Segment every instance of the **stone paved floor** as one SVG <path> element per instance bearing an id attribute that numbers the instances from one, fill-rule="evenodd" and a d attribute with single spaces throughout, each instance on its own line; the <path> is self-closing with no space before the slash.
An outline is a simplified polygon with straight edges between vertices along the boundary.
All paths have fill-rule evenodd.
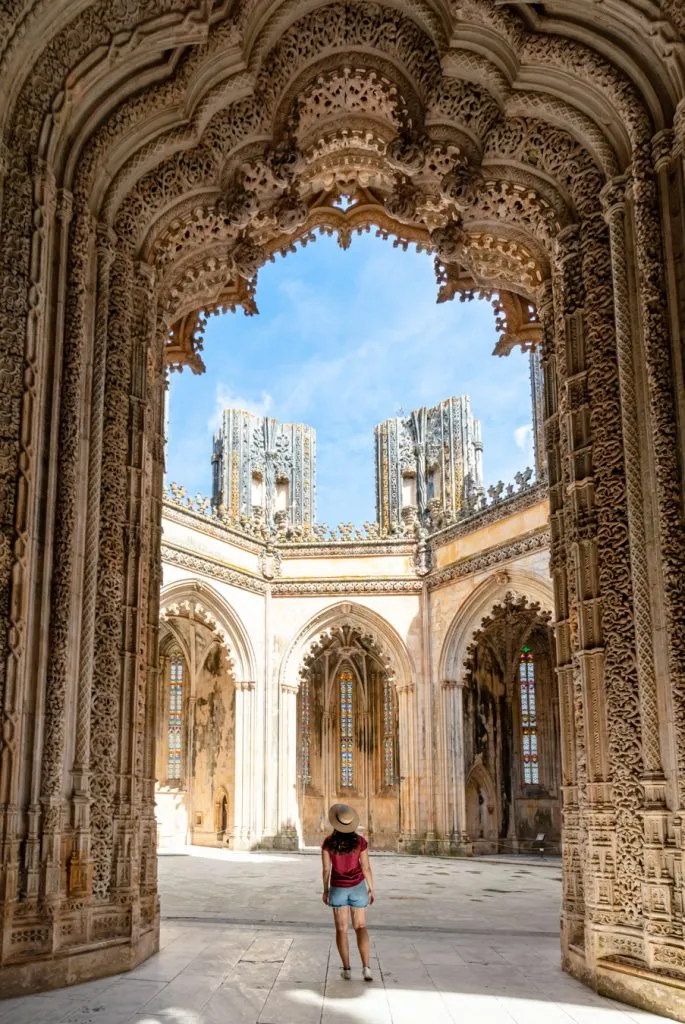
<path id="1" fill-rule="evenodd" d="M 369 912 L 374 980 L 370 985 L 360 980 L 358 956 L 352 957 L 354 980 L 342 982 L 327 909 L 320 901 L 319 858 L 305 855 L 253 855 L 197 850 L 191 855 L 159 859 L 163 922 L 160 953 L 128 974 L 33 997 L 0 1001 L 0 1024 L 417 1024 L 655 1024 L 662 1019 L 602 998 L 562 973 L 558 965 L 558 919 L 561 871 L 557 863 L 458 861 L 377 856 L 373 860 L 379 903 Z"/>

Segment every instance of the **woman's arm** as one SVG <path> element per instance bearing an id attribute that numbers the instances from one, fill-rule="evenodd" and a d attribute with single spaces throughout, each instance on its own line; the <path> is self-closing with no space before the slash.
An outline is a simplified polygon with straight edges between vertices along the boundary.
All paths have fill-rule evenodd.
<path id="1" fill-rule="evenodd" d="M 322 872 L 323 888 L 322 899 L 324 904 L 328 905 L 328 894 L 331 869 L 331 859 L 328 850 L 322 847 Z"/>
<path id="2" fill-rule="evenodd" d="M 360 864 L 367 884 L 369 895 L 369 903 L 372 904 L 375 902 L 375 896 L 373 879 L 368 850 L 366 849 L 360 853 Z"/>

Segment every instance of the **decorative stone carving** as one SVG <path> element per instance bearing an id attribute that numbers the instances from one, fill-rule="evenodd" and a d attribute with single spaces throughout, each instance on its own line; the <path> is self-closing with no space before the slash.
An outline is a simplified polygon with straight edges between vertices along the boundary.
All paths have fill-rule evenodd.
<path id="1" fill-rule="evenodd" d="M 0 111 L 2 392 L 0 396 L 0 641 L 4 746 L 0 766 L 3 921 L 2 970 L 18 990 L 24 963 L 46 978 L 69 897 L 83 899 L 72 941 L 92 958 L 93 970 L 123 970 L 155 948 L 157 926 L 150 754 L 154 724 L 156 604 L 160 556 L 162 359 L 165 342 L 200 370 L 201 311 L 236 302 L 254 310 L 253 279 L 266 259 L 324 226 L 347 244 L 352 232 L 378 223 L 382 236 L 433 248 L 440 259 L 442 297 L 463 293 L 466 267 L 472 287 L 499 293 L 509 341 L 541 348 L 560 711 L 562 721 L 565 822 L 562 944 L 565 967 L 609 989 L 639 999 L 641 982 L 625 968 L 637 964 L 666 1012 L 683 1015 L 660 971 L 683 978 L 681 824 L 685 771 L 685 530 L 682 505 L 682 360 L 676 344 L 683 316 L 681 154 L 668 132 L 682 128 L 683 14 L 675 0 L 648 5 L 624 0 L 595 9 L 559 0 L 550 31 L 549 14 L 485 0 L 454 0 L 439 14 L 419 0 L 390 9 L 371 2 L 263 9 L 251 0 L 238 8 L 179 0 L 23 0 L 0 8 Z M 610 191 L 604 223 L 597 198 L 608 174 L 630 178 L 625 210 Z M 293 756 L 293 699 L 286 687 L 282 742 Z M 401 693 L 402 727 L 411 735 L 416 686 Z M 30 733 L 21 708 L 43 707 L 46 733 Z M 362 541 L 345 524 L 337 535 L 305 538 L 311 545 Z M 354 210 L 334 210 L 325 196 L 355 195 Z M 493 516 L 520 499 L 494 490 Z M 416 191 L 392 196 L 398 169 Z M 244 524 L 245 543 L 260 543 L 260 524 Z M 477 556 L 484 567 L 506 559 L 501 550 Z M 663 801 L 661 771 L 672 781 L 669 801 Z M 482 185 L 463 171 L 480 166 Z M 70 808 L 61 798 L 75 781 Z"/>

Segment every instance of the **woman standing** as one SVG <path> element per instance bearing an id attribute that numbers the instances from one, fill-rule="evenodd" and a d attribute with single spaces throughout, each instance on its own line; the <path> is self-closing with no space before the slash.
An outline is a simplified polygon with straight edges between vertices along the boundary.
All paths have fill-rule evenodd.
<path id="1" fill-rule="evenodd" d="M 334 830 L 322 843 L 323 902 L 333 909 L 336 932 L 336 944 L 342 963 L 341 977 L 347 980 L 351 979 L 348 933 L 349 914 L 351 909 L 353 926 L 362 963 L 362 974 L 365 981 L 374 980 L 369 965 L 369 937 L 365 921 L 366 907 L 374 903 L 374 888 L 366 838 L 356 833 L 359 822 L 358 814 L 350 807 L 344 804 L 334 804 L 329 810 L 329 820 Z"/>

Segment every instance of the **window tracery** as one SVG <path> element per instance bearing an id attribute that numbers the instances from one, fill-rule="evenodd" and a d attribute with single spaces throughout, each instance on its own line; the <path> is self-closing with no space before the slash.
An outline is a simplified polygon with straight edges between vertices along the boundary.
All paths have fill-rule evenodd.
<path id="1" fill-rule="evenodd" d="M 300 770 L 303 786 L 311 785 L 312 780 L 311 769 L 311 703 L 310 680 L 308 674 L 304 674 L 301 680 L 300 689 L 300 731 L 301 735 L 300 746 Z"/>
<path id="2" fill-rule="evenodd" d="M 391 679 L 385 676 L 383 682 L 383 763 L 384 783 L 386 787 L 394 786 L 396 782 L 395 749 L 395 707 L 394 688 Z"/>
<path id="3" fill-rule="evenodd" d="M 344 788 L 352 788 L 354 779 L 354 723 L 353 696 L 354 676 L 350 669 L 340 671 L 338 676 L 340 717 L 339 735 L 340 749 L 340 785 Z"/>
<path id="4" fill-rule="evenodd" d="M 171 652 L 168 663 L 168 696 L 167 741 L 167 781 L 181 783 L 183 764 L 184 686 L 184 662 L 180 651 L 177 649 Z"/>
<path id="5" fill-rule="evenodd" d="M 519 665 L 519 684 L 521 719 L 523 780 L 526 785 L 539 785 L 539 775 L 538 726 L 536 703 L 535 664 L 534 656 L 529 646 L 524 646 L 521 651 Z"/>

